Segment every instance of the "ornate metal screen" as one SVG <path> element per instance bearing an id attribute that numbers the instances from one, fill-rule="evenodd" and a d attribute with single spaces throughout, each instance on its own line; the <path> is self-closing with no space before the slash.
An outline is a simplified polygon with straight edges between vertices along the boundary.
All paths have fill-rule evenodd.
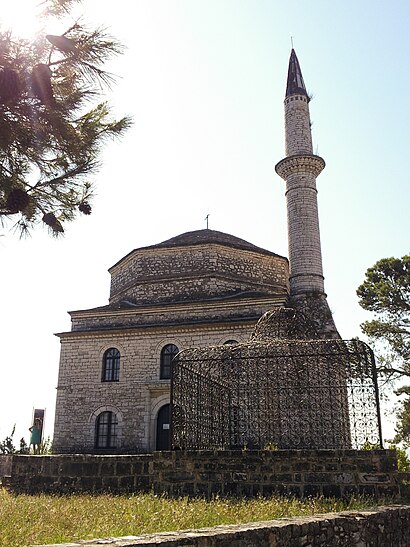
<path id="1" fill-rule="evenodd" d="M 361 341 L 276 339 L 271 341 L 253 341 L 243 344 L 191 349 L 181 352 L 174 361 L 172 379 L 172 426 L 171 439 L 173 449 L 200 449 L 263 448 L 271 444 L 284 449 L 311 448 L 360 448 L 367 442 L 381 445 L 380 416 L 374 358 L 371 349 Z"/>

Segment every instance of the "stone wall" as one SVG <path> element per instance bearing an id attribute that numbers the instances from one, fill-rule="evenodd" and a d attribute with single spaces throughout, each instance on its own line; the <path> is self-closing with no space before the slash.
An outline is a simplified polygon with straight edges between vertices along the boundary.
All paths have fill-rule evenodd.
<path id="1" fill-rule="evenodd" d="M 109 453 L 134 453 L 149 452 L 156 449 L 156 417 L 161 406 L 170 401 L 170 380 L 160 380 L 160 356 L 162 348 L 167 344 L 174 344 L 181 350 L 189 347 L 222 344 L 231 339 L 245 341 L 253 331 L 255 322 L 208 325 L 163 327 L 152 329 L 136 329 L 100 332 L 72 333 L 62 338 L 53 446 L 57 453 L 93 452 L 95 443 L 95 421 L 99 413 L 108 410 L 116 414 L 119 422 L 117 447 Z M 101 382 L 103 355 L 110 346 L 120 350 L 120 373 L 118 382 Z"/>
<path id="2" fill-rule="evenodd" d="M 296 94 L 285 98 L 285 146 L 286 156 L 302 154 L 312 154 L 313 150 L 309 108 L 309 101 L 307 96 L 300 94 Z"/>
<path id="3" fill-rule="evenodd" d="M 172 496 L 203 496 L 210 499 L 213 495 L 251 497 L 259 495 L 268 496 L 274 494 L 301 496 L 314 496 L 319 495 L 340 497 L 360 494 L 393 498 L 399 495 L 396 454 L 393 450 L 360 451 L 346 450 L 304 450 L 250 451 L 189 451 L 159 452 L 148 455 L 112 456 L 77 455 L 35 456 L 13 456 L 10 487 L 16 491 L 36 492 L 109 491 L 116 493 L 152 490 L 157 493 L 165 493 Z"/>
<path id="4" fill-rule="evenodd" d="M 194 303 L 169 303 L 158 306 L 147 306 L 135 307 L 131 306 L 118 308 L 108 307 L 95 310 L 75 311 L 70 313 L 72 321 L 72 331 L 78 332 L 126 328 L 144 328 L 162 326 L 172 326 L 190 323 L 195 324 L 208 324 L 216 321 L 235 324 L 239 321 L 243 321 L 250 318 L 256 322 L 266 311 L 286 303 L 288 294 L 283 294 L 264 296 L 246 295 L 222 300 L 212 299 Z M 70 333 L 60 333 L 60 336 L 75 336 Z"/>
<path id="5" fill-rule="evenodd" d="M 288 263 L 287 259 L 266 251 L 258 252 L 232 248 L 223 245 L 207 244 L 208 245 L 179 247 L 177 251 L 173 248 L 156 248 L 136 250 L 118 264 L 110 269 L 111 281 L 110 302 L 114 303 L 127 298 L 136 300 L 139 304 L 188 299 L 192 301 L 222 294 L 233 294 L 238 290 L 261 290 L 269 292 L 286 289 L 288 282 Z M 217 275 L 218 282 L 214 281 Z"/>
<path id="6" fill-rule="evenodd" d="M 87 547 L 97 547 L 106 542 L 113 547 L 140 547 L 150 545 L 160 545 L 164 547 L 257 547 L 265 546 L 284 547 L 346 546 L 351 547 L 410 547 L 410 506 L 391 506 L 369 510 L 333 513 L 303 517 L 290 518 L 236 525 L 217 526 L 212 528 L 136 536 L 86 541 Z M 86 544 L 83 542 L 73 542 L 59 547 L 73 547 Z"/>
<path id="7" fill-rule="evenodd" d="M 6 477 L 10 475 L 11 475 L 12 461 L 12 456 L 10 455 L 0 455 L 0 482 L 2 478 L 2 477 Z"/>

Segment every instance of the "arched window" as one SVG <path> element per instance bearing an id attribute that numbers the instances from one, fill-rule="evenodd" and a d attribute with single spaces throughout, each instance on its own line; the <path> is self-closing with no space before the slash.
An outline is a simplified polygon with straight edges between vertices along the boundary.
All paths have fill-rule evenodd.
<path id="1" fill-rule="evenodd" d="M 109 348 L 104 354 L 103 360 L 102 379 L 103 382 L 110 382 L 119 381 L 120 363 L 120 353 L 118 349 L 114 348 Z"/>
<path id="2" fill-rule="evenodd" d="M 224 342 L 224 345 L 234 345 L 238 344 L 238 341 L 231 339 L 232 340 L 228 340 Z"/>
<path id="3" fill-rule="evenodd" d="M 177 346 L 173 344 L 169 344 L 164 346 L 161 352 L 160 361 L 160 379 L 170 379 L 171 375 L 171 363 L 173 359 L 177 354 L 179 350 Z"/>
<path id="4" fill-rule="evenodd" d="M 95 447 L 104 449 L 109 448 L 116 448 L 117 442 L 117 430 L 118 422 L 117 417 L 115 413 L 110 411 L 105 411 L 98 415 L 96 422 Z"/>

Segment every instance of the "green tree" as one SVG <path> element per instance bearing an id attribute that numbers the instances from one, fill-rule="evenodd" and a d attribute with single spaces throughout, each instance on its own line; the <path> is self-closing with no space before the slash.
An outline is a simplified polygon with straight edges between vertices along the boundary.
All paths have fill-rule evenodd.
<path id="1" fill-rule="evenodd" d="M 101 99 L 102 91 L 113 83 L 113 76 L 104 69 L 105 64 L 113 56 L 122 52 L 122 45 L 102 29 L 89 29 L 76 21 L 60 36 L 39 34 L 33 41 L 14 37 L 9 30 L 0 31 L 0 218 L 3 225 L 11 222 L 22 235 L 40 223 L 46 225 L 53 236 L 64 232 L 63 223 L 73 220 L 78 212 L 91 214 L 92 185 L 90 176 L 99 166 L 99 158 L 102 145 L 109 139 L 121 136 L 130 125 L 130 117 L 113 120 L 107 102 Z M 46 0 L 47 16 L 65 16 L 77 0 Z"/>
<path id="2" fill-rule="evenodd" d="M 376 318 L 361 325 L 363 332 L 369 337 L 370 341 L 377 345 L 383 350 L 384 357 L 379 370 L 390 379 L 396 379 L 400 377 L 410 377 L 410 255 L 406 255 L 401 258 L 387 258 L 379 260 L 375 265 L 367 270 L 365 280 L 356 291 L 359 297 L 359 303 L 364 309 L 375 313 Z"/>
<path id="3" fill-rule="evenodd" d="M 7 435 L 4 440 L 0 441 L 0 454 L 12 454 L 16 452 L 16 449 L 13 442 L 13 438 L 15 431 L 16 425 L 14 425 L 11 433 L 8 437 Z"/>
<path id="4" fill-rule="evenodd" d="M 403 386 L 397 389 L 395 393 L 400 396 L 403 395 L 404 399 L 401 400 L 397 413 L 396 434 L 392 442 L 399 443 L 404 443 L 402 444 L 410 449 L 410 386 Z"/>
<path id="5" fill-rule="evenodd" d="M 361 326 L 363 331 L 375 348 L 378 355 L 378 371 L 391 386 L 398 380 L 403 381 L 410 378 L 410 255 L 406 255 L 401 258 L 387 258 L 379 260 L 375 265 L 367 270 L 364 281 L 357 290 L 360 305 L 366 310 L 373 312 L 377 316 L 373 320 L 364 322 Z M 402 385 L 395 393 L 402 397 L 397 414 L 397 422 L 395 442 L 403 442 L 406 446 L 410 446 L 410 386 Z"/>

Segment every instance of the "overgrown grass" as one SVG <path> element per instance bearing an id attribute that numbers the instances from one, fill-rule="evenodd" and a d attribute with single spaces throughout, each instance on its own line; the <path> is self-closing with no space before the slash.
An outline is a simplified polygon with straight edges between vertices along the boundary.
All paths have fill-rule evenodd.
<path id="1" fill-rule="evenodd" d="M 319 498 L 302 500 L 275 497 L 250 500 L 239 500 L 218 498 L 211 500 L 181 498 L 176 500 L 150 494 L 128 496 L 100 495 L 82 495 L 76 494 L 64 496 L 38 495 L 13 495 L 0 486 L 0 546 L 5 547 L 18 547 L 51 543 L 59 543 L 86 539 L 110 537 L 214 526 L 218 524 L 231 524 L 345 510 L 361 509 L 374 505 L 374 501 L 368 498 L 353 498 L 349 501 Z"/>

